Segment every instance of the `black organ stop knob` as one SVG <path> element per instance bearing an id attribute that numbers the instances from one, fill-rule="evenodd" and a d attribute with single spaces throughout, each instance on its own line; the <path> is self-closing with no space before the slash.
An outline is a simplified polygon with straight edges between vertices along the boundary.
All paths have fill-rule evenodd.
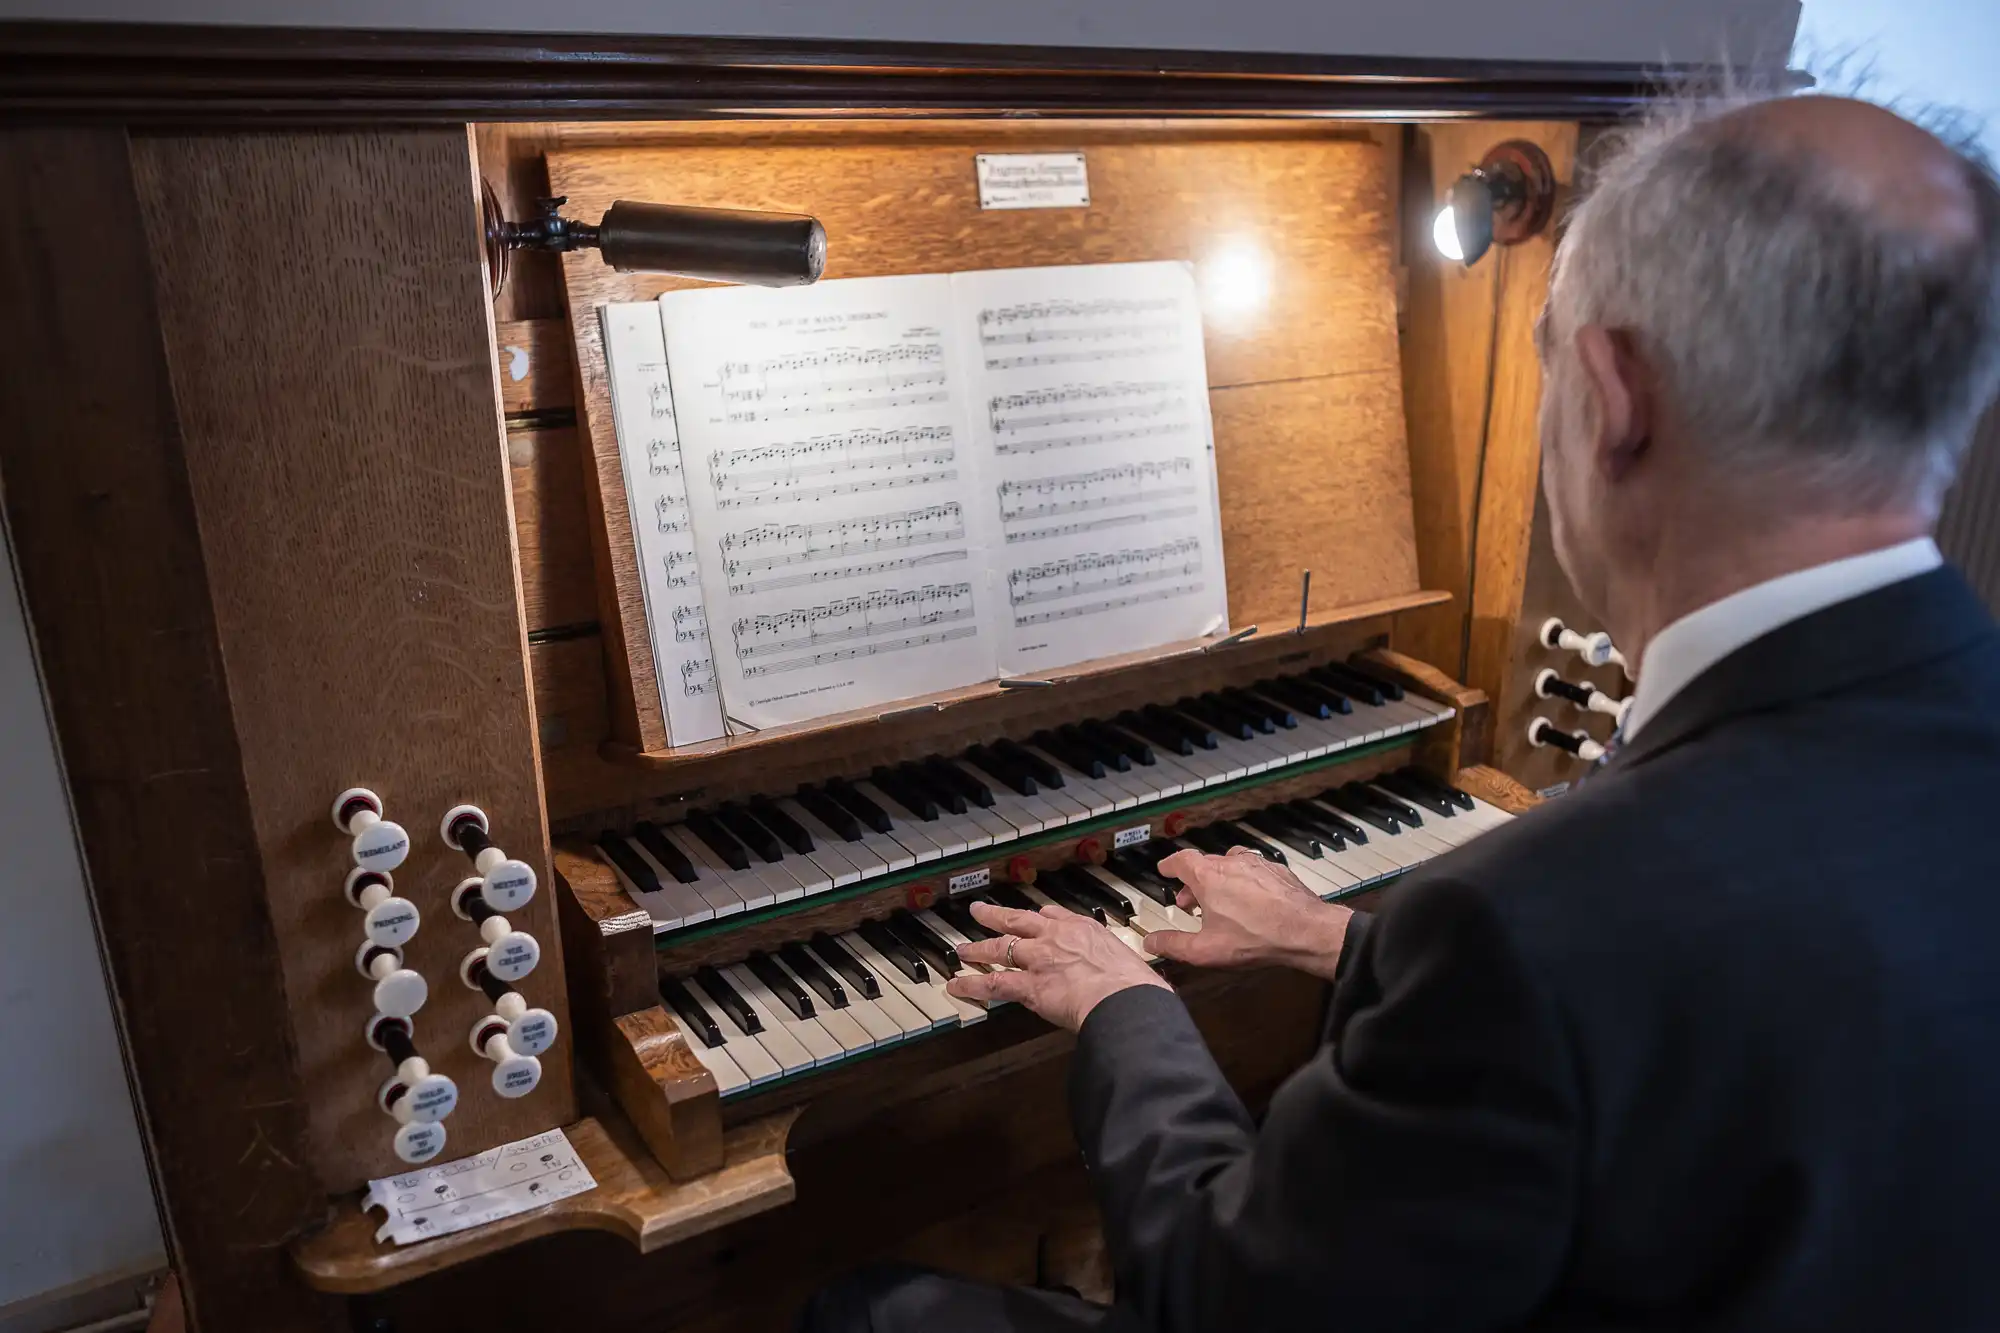
<path id="1" fill-rule="evenodd" d="M 537 874 L 527 862 L 509 858 L 491 839 L 487 817 L 476 805 L 458 805 L 447 811 L 441 822 L 440 830 L 445 843 L 468 854 L 477 873 L 486 883 L 482 894 L 489 906 L 498 911 L 516 910 L 531 901 L 537 889 Z"/>
<path id="2" fill-rule="evenodd" d="M 1544 668 L 1537 674 L 1535 686 L 1538 697 L 1564 699 L 1583 709 L 1604 714 L 1616 718 L 1621 725 L 1631 706 L 1631 699 L 1616 700 L 1592 684 L 1565 681 L 1554 668 Z"/>
<path id="3" fill-rule="evenodd" d="M 499 914 L 485 898 L 485 880 L 474 877 L 461 881 L 451 893 L 451 906 L 456 915 L 477 925 L 487 948 L 473 951 L 480 955 L 483 967 L 499 980 L 509 982 L 519 981 L 533 971 L 539 960 L 539 944 L 529 933 L 514 930 L 505 917 Z M 461 974 L 466 975 L 473 961 L 470 955 L 461 965 Z"/>
<path id="4" fill-rule="evenodd" d="M 383 819 L 383 802 L 373 791 L 356 787 L 342 792 L 332 804 L 332 819 L 337 829 L 353 838 L 352 853 L 356 866 L 369 870 L 391 871 L 400 866 L 407 857 L 410 845 L 407 832 L 399 825 Z"/>
<path id="5" fill-rule="evenodd" d="M 1601 631 L 1586 635 L 1569 628 L 1558 618 L 1550 617 L 1542 626 L 1539 635 L 1540 642 L 1548 649 L 1574 651 L 1591 667 L 1615 664 L 1624 669 L 1629 679 L 1631 673 L 1630 668 L 1608 634 Z"/>
<path id="6" fill-rule="evenodd" d="M 1536 747 L 1550 746 L 1564 750 L 1588 762 L 1595 762 L 1605 756 L 1605 747 L 1585 734 L 1566 732 L 1554 726 L 1548 719 L 1537 717 L 1530 722 L 1527 731 L 1528 740 Z"/>
<path id="7" fill-rule="evenodd" d="M 441 1121 L 455 1109 L 458 1093 L 450 1078 L 432 1072 L 427 1062 L 415 1050 L 411 1019 L 378 1014 L 371 1018 L 365 1032 L 370 1045 L 386 1054 L 396 1070 L 378 1091 L 378 1106 L 399 1123 L 393 1144 L 400 1159 L 413 1163 L 428 1161 L 441 1151 L 447 1138 Z"/>

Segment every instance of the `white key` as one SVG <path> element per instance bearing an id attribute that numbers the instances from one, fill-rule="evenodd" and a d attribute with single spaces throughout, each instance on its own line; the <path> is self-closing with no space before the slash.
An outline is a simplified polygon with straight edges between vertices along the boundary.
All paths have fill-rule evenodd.
<path id="1" fill-rule="evenodd" d="M 852 870 L 853 878 L 844 880 L 837 878 L 836 883 L 852 883 L 886 873 L 889 869 L 888 861 L 870 849 L 864 840 L 848 841 L 842 838 L 793 798 L 784 798 L 777 803 L 807 830 L 814 840 L 816 858 L 824 850 L 846 862 Z"/>
<path id="2" fill-rule="evenodd" d="M 811 838 L 814 848 L 804 856 L 817 870 L 824 881 L 822 886 L 808 889 L 808 895 L 857 882 L 862 876 L 861 871 L 842 849 L 847 845 L 822 826 L 792 800 L 787 798 L 774 801 L 774 805 L 801 826 Z M 788 858 L 800 855 L 787 848 Z"/>
<path id="3" fill-rule="evenodd" d="M 916 864 L 916 858 L 909 849 L 889 835 L 878 833 L 865 824 L 860 824 L 860 839 L 853 842 L 841 841 L 847 853 L 858 865 L 864 855 L 881 864 L 881 869 L 871 873 L 880 874 L 910 868 Z"/>
<path id="4" fill-rule="evenodd" d="M 715 1080 L 720 1094 L 726 1096 L 739 1089 L 751 1086 L 751 1080 L 729 1053 L 727 1044 L 720 1047 L 709 1047 L 700 1035 L 688 1029 L 687 1025 L 681 1022 L 678 1015 L 669 1012 L 674 1021 L 682 1027 L 687 1044 L 701 1063 L 708 1069 Z"/>
<path id="5" fill-rule="evenodd" d="M 713 907 L 691 886 L 682 884 L 642 848 L 634 838 L 624 838 L 625 845 L 652 870 L 661 887 L 657 892 L 642 890 L 613 865 L 614 872 L 620 881 L 653 918 L 655 932 L 711 920 L 714 915 Z"/>
<path id="6" fill-rule="evenodd" d="M 872 998 L 861 994 L 858 987 L 837 971 L 829 960 L 816 949 L 811 949 L 815 956 L 839 979 L 852 1001 L 869 1005 L 896 1030 L 894 1036 L 886 1036 L 886 1040 L 894 1040 L 931 1031 L 933 1020 L 914 1005 L 887 979 L 881 976 L 877 966 L 855 953 L 855 959 L 875 977 L 878 994 Z"/>
<path id="7" fill-rule="evenodd" d="M 1081 783 L 1111 799 L 1114 809 L 1128 809 L 1147 799 L 1148 789 L 1133 771 L 1120 771 L 1107 765 L 1103 777 L 1092 777 L 1081 773 L 1043 748 L 1030 746 L 1032 751 L 1048 762 L 1056 764 L 1063 774 L 1066 783 Z"/>
<path id="8" fill-rule="evenodd" d="M 724 1049 L 753 1085 L 770 1081 L 787 1072 L 756 1039 L 738 1026 L 727 1010 L 690 977 L 684 984 L 714 1020 L 725 1039 Z"/>
<path id="9" fill-rule="evenodd" d="M 816 1022 L 840 1047 L 845 1054 L 852 1055 L 871 1049 L 877 1044 L 876 1038 L 858 1019 L 855 1006 L 857 998 L 848 993 L 848 988 L 843 984 L 840 989 L 846 1003 L 838 1007 L 831 1004 L 787 963 L 781 956 L 774 952 L 769 955 L 776 966 L 812 999 Z"/>
<path id="10" fill-rule="evenodd" d="M 999 779 L 967 761 L 959 759 L 947 761 L 987 788 L 995 800 L 990 813 L 1010 824 L 1016 836 L 1027 836 L 1049 826 L 1057 817 L 1057 812 L 1038 797 L 1024 797 L 1015 792 Z"/>
<path id="11" fill-rule="evenodd" d="M 1112 934 L 1134 952 L 1150 959 L 1152 955 L 1146 953 L 1142 947 L 1143 931 L 1107 919 L 1106 926 Z M 1052 905 L 1054 900 L 1039 891 L 1032 885 L 1021 886 L 1024 892 L 1040 906 Z"/>
<path id="12" fill-rule="evenodd" d="M 806 1034 L 801 1031 L 810 1021 L 803 1023 L 792 1019 L 790 1014 L 744 966 L 737 964 L 718 969 L 761 1021 L 764 1030 L 753 1035 L 788 1075 L 808 1069 L 839 1054 L 838 1046 L 820 1029 L 808 1047 Z"/>
<path id="13" fill-rule="evenodd" d="M 682 823 L 666 830 L 691 858 L 697 854 L 706 859 L 707 867 L 713 870 L 719 881 L 739 897 L 746 910 L 755 910 L 777 902 L 779 886 L 789 886 L 796 889 L 796 881 L 787 876 L 775 881 L 760 873 L 758 860 L 752 854 L 749 869 L 739 871 L 728 866 L 717 852 Z"/>
<path id="14" fill-rule="evenodd" d="M 820 1006 L 823 1026 L 851 1051 L 880 1046 L 899 1041 L 905 1036 L 902 1026 L 885 1014 L 875 1000 L 870 999 L 817 955 L 809 946 L 805 946 L 829 977 L 838 984 L 846 1002 L 843 1007 L 836 1009 L 826 1004 L 823 997 L 809 986 L 788 961 L 780 957 L 779 964 L 814 996 L 815 1003 Z M 836 1014 L 853 1027 L 851 1032 L 843 1031 L 841 1025 L 827 1020 Z M 851 1044 L 856 1039 L 866 1042 L 865 1048 Z"/>
<path id="15" fill-rule="evenodd" d="M 743 894 L 727 881 L 731 872 L 709 853 L 708 849 L 679 826 L 664 826 L 661 831 L 664 837 L 682 852 L 696 869 L 698 878 L 692 888 L 710 904 L 717 919 L 745 910 L 748 905 Z"/>
<path id="16" fill-rule="evenodd" d="M 1498 826 L 1512 821 L 1516 816 L 1484 801 L 1477 797 L 1473 797 L 1474 810 L 1466 813 L 1468 817 L 1477 818 L 1489 828 Z"/>
<path id="17" fill-rule="evenodd" d="M 1454 806 L 1450 814 L 1443 814 L 1428 806 L 1420 805 L 1377 783 L 1369 783 L 1370 788 L 1380 795 L 1418 809 L 1423 820 L 1423 828 L 1437 838 L 1455 847 L 1470 841 L 1482 831 L 1475 823 Z"/>
<path id="18" fill-rule="evenodd" d="M 932 1028 L 960 1026 L 959 1008 L 932 981 L 918 982 L 912 981 L 868 944 L 856 931 L 840 937 L 842 944 L 878 977 L 878 981 L 885 991 L 893 988 L 930 1020 Z"/>
<path id="19" fill-rule="evenodd" d="M 1161 929 L 1175 928 L 1165 908 L 1112 872 L 1096 866 L 1083 866 L 1084 871 L 1113 892 L 1128 904 L 1134 919 L 1133 928 L 1143 934 Z"/>
<path id="20" fill-rule="evenodd" d="M 1067 797 L 1083 809 L 1086 817 L 1094 818 L 1110 814 L 1116 810 L 1137 803 L 1134 797 L 1113 785 L 1100 784 L 1080 774 L 1034 746 L 1024 746 L 1029 752 L 1057 769 L 1065 784 L 1054 792 Z"/>
<path id="21" fill-rule="evenodd" d="M 956 855 L 966 850 L 963 840 L 953 836 L 940 820 L 919 821 L 872 782 L 857 780 L 851 785 L 887 813 L 891 821 L 891 836 L 911 850 L 918 863 Z"/>
<path id="22" fill-rule="evenodd" d="M 997 812 L 997 808 L 982 807 L 967 799 L 964 818 L 979 826 L 987 841 L 980 845 L 985 846 L 1010 842 L 1021 836 L 1018 828 Z"/>

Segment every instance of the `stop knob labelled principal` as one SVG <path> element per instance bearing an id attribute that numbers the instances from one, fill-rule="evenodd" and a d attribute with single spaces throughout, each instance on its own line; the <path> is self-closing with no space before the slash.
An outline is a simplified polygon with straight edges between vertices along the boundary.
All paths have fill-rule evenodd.
<path id="1" fill-rule="evenodd" d="M 457 1107 L 458 1089 L 450 1077 L 435 1073 L 416 1049 L 411 1019 L 378 1013 L 367 1022 L 366 1037 L 369 1044 L 389 1058 L 395 1070 L 378 1090 L 377 1105 L 399 1124 L 392 1143 L 400 1160 L 416 1164 L 432 1159 L 443 1149 L 447 1136 L 442 1122 Z"/>

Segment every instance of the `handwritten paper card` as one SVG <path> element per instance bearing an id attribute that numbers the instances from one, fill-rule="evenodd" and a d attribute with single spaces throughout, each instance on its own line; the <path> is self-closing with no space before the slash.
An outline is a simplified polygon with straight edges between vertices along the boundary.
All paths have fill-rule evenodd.
<path id="1" fill-rule="evenodd" d="M 371 1182 L 362 1208 L 384 1210 L 386 1218 L 374 1238 L 405 1245 L 500 1220 L 595 1188 L 597 1183 L 560 1128 L 472 1156 Z"/>

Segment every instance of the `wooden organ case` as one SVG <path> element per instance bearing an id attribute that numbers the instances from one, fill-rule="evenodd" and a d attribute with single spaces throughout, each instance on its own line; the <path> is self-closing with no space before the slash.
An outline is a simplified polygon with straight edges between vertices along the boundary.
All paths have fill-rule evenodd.
<path id="1" fill-rule="evenodd" d="M 20 206 L 0 233 L 12 429 L 0 449 L 9 530 L 59 738 L 170 1242 L 200 1329 L 305 1328 L 340 1320 L 344 1301 L 392 1326 L 782 1327 L 807 1290 L 855 1261 L 895 1254 L 1023 1281 L 1090 1227 L 1061 1092 L 1068 1039 L 1014 1010 L 723 1097 L 661 981 L 949 898 L 954 878 L 1022 882 L 1094 858 L 1135 823 L 1165 835 L 1411 765 L 1516 812 L 1527 793 L 1494 768 L 1494 700 L 1517 690 L 1536 501 L 1534 321 L 1552 248 L 1546 233 L 1464 269 L 1429 249 L 1429 218 L 1446 185 L 1501 139 L 1531 139 L 1569 182 L 1581 118 L 1614 116 L 1642 96 L 1642 72 L 1013 52 L 996 64 L 956 52 L 579 46 L 557 80 L 530 43 L 230 39 L 178 30 L 128 38 L 50 24 L 8 36 L 15 79 L 0 165 Z M 659 719 L 595 309 L 678 285 L 573 256 L 521 256 L 496 299 L 482 244 L 482 182 L 517 219 L 550 194 L 588 218 L 620 198 L 812 213 L 827 227 L 830 277 L 1178 259 L 1201 281 L 1231 624 L 1258 632 L 1086 663 L 1030 690 L 984 685 L 852 716 L 673 747 Z M 1433 725 L 656 936 L 600 843 L 711 808 L 1268 678 L 1347 663 L 1427 704 Z M 355 1191 L 400 1167 L 377 1093 L 393 1062 L 368 1044 L 348 841 L 328 805 L 350 787 L 368 787 L 410 837 L 394 886 L 424 917 L 401 960 L 429 983 L 414 1045 L 461 1089 L 445 1160 L 565 1126 L 599 1188 L 517 1217 L 403 1249 L 375 1244 Z M 438 826 L 463 801 L 483 809 L 493 842 L 538 871 L 542 891 L 506 917 L 542 949 L 518 990 L 559 1024 L 530 1095 L 500 1099 L 464 1034 L 494 1003 L 458 975 L 481 933 L 449 905 L 471 867 Z M 1174 976 L 1238 1088 L 1260 1102 L 1313 1046 L 1323 994 L 1289 974 Z M 1088 206 L 983 212 L 973 158 L 989 152 L 1082 152 Z"/>

